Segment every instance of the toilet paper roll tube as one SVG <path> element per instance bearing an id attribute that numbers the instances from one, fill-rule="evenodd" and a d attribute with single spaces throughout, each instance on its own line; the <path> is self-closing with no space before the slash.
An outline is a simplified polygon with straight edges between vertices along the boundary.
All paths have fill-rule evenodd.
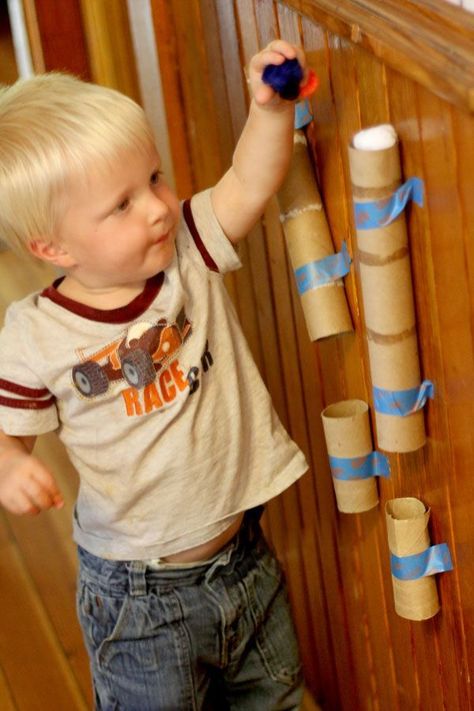
<path id="1" fill-rule="evenodd" d="M 368 471 L 374 472 L 380 463 L 378 456 L 374 456 L 367 403 L 361 400 L 347 400 L 330 405 L 324 409 L 321 415 L 332 474 L 332 478 L 338 510 L 344 513 L 360 513 L 374 508 L 378 503 L 378 494 L 376 480 L 373 475 L 367 476 Z M 388 467 L 388 462 L 383 466 Z M 357 477 L 353 476 L 357 472 Z"/>
<path id="2" fill-rule="evenodd" d="M 406 225 L 403 209 L 409 199 L 422 200 L 422 185 L 419 179 L 411 179 L 401 186 L 401 170 L 398 146 L 394 129 L 389 127 L 394 135 L 390 146 L 374 150 L 349 147 L 349 158 L 356 220 L 357 250 L 365 319 L 371 377 L 374 393 L 399 393 L 413 391 L 421 386 L 421 377 L 418 350 L 413 292 Z M 378 448 L 391 452 L 406 452 L 418 449 L 426 443 L 423 412 L 418 408 L 399 417 L 400 412 L 384 411 L 378 400 L 374 409 Z"/>
<path id="3" fill-rule="evenodd" d="M 417 621 L 432 618 L 439 610 L 439 601 L 435 578 L 428 572 L 432 565 L 430 539 L 428 531 L 430 512 L 420 500 L 410 497 L 389 500 L 385 505 L 388 542 L 392 563 L 392 583 L 394 595 L 395 610 L 401 617 Z M 441 549 L 434 548 L 446 566 L 446 571 L 452 568 L 451 559 L 446 556 L 446 548 L 442 545 Z M 425 564 L 425 573 L 423 573 L 423 564 Z"/>
<path id="4" fill-rule="evenodd" d="M 308 151 L 306 139 L 303 131 L 297 129 L 294 133 L 294 149 L 291 164 L 284 183 L 278 194 L 282 225 L 293 271 L 301 274 L 300 270 L 306 271 L 319 262 L 334 255 L 335 250 Z M 352 323 L 348 307 L 342 278 L 333 278 L 323 284 L 314 285 L 300 294 L 302 306 L 310 339 L 315 340 L 347 332 L 352 330 Z"/>

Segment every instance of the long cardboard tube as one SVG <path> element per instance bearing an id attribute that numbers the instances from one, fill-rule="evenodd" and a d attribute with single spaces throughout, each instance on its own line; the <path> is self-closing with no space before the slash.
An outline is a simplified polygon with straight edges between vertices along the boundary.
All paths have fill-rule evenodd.
<path id="1" fill-rule="evenodd" d="M 387 226 L 370 229 L 357 229 L 357 240 L 359 263 L 372 383 L 375 387 L 391 391 L 402 391 L 418 387 L 421 383 L 413 293 L 405 218 L 403 212 Z M 363 150 L 349 146 L 349 158 L 354 202 L 365 203 L 383 200 L 390 197 L 401 184 L 401 171 L 398 146 L 395 133 L 392 127 L 395 138 L 388 147 L 375 150 Z M 415 450 L 423 446 L 426 440 L 423 411 L 419 410 L 403 417 L 375 412 L 377 443 L 381 449 L 391 452 L 406 452 Z"/>
<path id="2" fill-rule="evenodd" d="M 294 149 L 292 161 L 285 181 L 278 194 L 282 224 L 293 270 L 294 270 L 335 253 L 323 205 L 310 160 L 305 136 L 302 130 L 296 130 L 294 134 Z M 309 336 L 312 341 L 353 330 L 342 278 L 316 288 L 310 289 L 300 296 Z"/>
<path id="3" fill-rule="evenodd" d="M 407 497 L 389 500 L 385 506 L 386 515 L 388 542 L 390 552 L 399 557 L 409 556 L 421 553 L 430 547 L 430 539 L 428 531 L 428 524 L 430 512 L 421 501 L 415 498 Z M 398 615 L 407 619 L 419 621 L 431 618 L 438 612 L 440 607 L 435 578 L 430 576 L 412 580 L 400 580 L 392 575 L 395 609 Z"/>
<path id="4" fill-rule="evenodd" d="M 354 458 L 363 457 L 371 453 L 373 449 L 367 403 L 360 399 L 340 401 L 325 408 L 322 413 L 322 419 L 328 455 L 343 458 Z M 373 477 L 356 480 L 339 480 L 333 476 L 333 481 L 338 510 L 344 513 L 360 513 L 374 508 L 378 503 L 377 483 Z"/>

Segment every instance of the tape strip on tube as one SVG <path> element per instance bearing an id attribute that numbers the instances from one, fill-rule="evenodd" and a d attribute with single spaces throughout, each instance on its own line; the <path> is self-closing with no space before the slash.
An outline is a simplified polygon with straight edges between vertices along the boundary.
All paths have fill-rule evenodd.
<path id="1" fill-rule="evenodd" d="M 366 479 L 372 477 L 380 476 L 386 478 L 390 477 L 390 467 L 388 459 L 385 455 L 378 451 L 374 451 L 363 457 L 347 458 L 336 457 L 329 455 L 329 461 L 332 475 L 335 479 L 348 481 L 349 480 Z"/>
<path id="2" fill-rule="evenodd" d="M 312 121 L 313 117 L 311 105 L 309 101 L 307 99 L 296 102 L 295 109 L 295 118 L 294 129 L 302 129 Z"/>
<path id="3" fill-rule="evenodd" d="M 435 390 L 434 384 L 429 380 L 424 380 L 421 385 L 411 389 L 396 391 L 387 390 L 373 386 L 374 407 L 377 412 L 389 415 L 402 416 L 407 416 L 423 408 L 428 398 L 433 399 Z"/>
<path id="4" fill-rule="evenodd" d="M 409 179 L 389 197 L 379 200 L 371 202 L 357 202 L 355 197 L 354 207 L 356 228 L 360 230 L 376 229 L 386 226 L 395 220 L 405 208 L 409 200 L 416 202 L 419 206 L 423 206 L 423 181 L 415 176 Z"/>
<path id="5" fill-rule="evenodd" d="M 299 294 L 301 295 L 310 290 L 320 287 L 337 280 L 349 273 L 350 269 L 351 259 L 345 242 L 343 242 L 341 252 L 327 256 L 320 260 L 314 261 L 302 266 L 295 270 L 296 282 Z"/>
<path id="6" fill-rule="evenodd" d="M 391 571 L 393 576 L 400 580 L 415 580 L 435 574 L 452 570 L 453 566 L 450 552 L 446 543 L 431 546 L 426 550 L 418 554 L 402 557 L 391 554 Z"/>

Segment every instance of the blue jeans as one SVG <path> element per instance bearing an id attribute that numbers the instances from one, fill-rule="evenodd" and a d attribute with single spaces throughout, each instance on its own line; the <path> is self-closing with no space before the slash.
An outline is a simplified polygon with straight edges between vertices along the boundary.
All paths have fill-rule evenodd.
<path id="1" fill-rule="evenodd" d="M 78 612 L 91 662 L 96 708 L 101 711 L 225 711 L 229 709 L 245 711 L 298 710 L 302 695 L 302 677 L 296 639 L 281 569 L 262 535 L 255 510 L 247 513 L 242 528 L 230 544 L 211 562 L 187 568 L 151 569 L 145 561 L 111 561 L 100 559 L 79 548 Z"/>

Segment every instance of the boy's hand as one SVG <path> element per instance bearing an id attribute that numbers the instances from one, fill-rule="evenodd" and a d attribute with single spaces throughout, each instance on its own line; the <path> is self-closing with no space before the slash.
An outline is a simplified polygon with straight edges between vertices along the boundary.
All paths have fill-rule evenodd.
<path id="1" fill-rule="evenodd" d="M 10 513 L 36 515 L 42 511 L 53 507 L 59 509 L 64 505 L 64 501 L 52 475 L 46 467 L 35 457 L 25 452 L 16 450 L 3 455 L 0 460 L 0 502 Z"/>
<path id="2" fill-rule="evenodd" d="M 252 57 L 249 64 L 248 75 L 249 86 L 255 101 L 258 105 L 267 108 L 271 108 L 279 106 L 283 104 L 288 104 L 288 101 L 284 100 L 268 85 L 262 81 L 262 75 L 266 66 L 271 65 L 280 65 L 287 59 L 297 59 L 305 73 L 301 84 L 305 82 L 307 73 L 305 55 L 302 49 L 294 46 L 283 40 L 274 40 L 264 49 Z"/>

